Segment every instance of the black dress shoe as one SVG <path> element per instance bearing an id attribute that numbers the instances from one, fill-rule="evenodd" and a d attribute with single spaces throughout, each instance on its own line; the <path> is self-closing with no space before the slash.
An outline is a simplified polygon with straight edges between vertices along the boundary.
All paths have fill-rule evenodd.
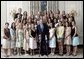
<path id="1" fill-rule="evenodd" d="M 60 56 L 63 56 L 63 53 L 59 53 Z"/>
<path id="2" fill-rule="evenodd" d="M 44 54 L 41 54 L 42 57 Z"/>
<path id="3" fill-rule="evenodd" d="M 47 57 L 49 56 L 47 55 L 46 55 Z"/>

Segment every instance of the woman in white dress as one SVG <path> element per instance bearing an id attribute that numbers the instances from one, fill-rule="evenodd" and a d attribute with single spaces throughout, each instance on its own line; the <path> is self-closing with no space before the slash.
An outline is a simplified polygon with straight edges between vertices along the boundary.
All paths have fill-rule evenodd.
<path id="1" fill-rule="evenodd" d="M 9 24 L 9 23 L 6 22 L 5 24 L 4 33 L 3 40 L 2 47 L 4 50 L 5 55 L 3 56 L 8 57 L 8 50 L 10 50 L 11 43 L 10 42 L 10 29 L 8 28 Z"/>
<path id="2" fill-rule="evenodd" d="M 23 46 L 24 34 L 22 23 L 20 21 L 18 29 L 16 33 L 16 44 L 17 50 L 19 54 L 20 56 L 21 54 L 21 48 L 23 48 Z"/>
<path id="3" fill-rule="evenodd" d="M 15 27 L 15 23 L 13 22 L 11 25 L 10 31 L 11 39 L 11 55 L 14 54 L 14 47 L 15 49 L 16 39 L 15 41 L 16 37 L 16 34 L 15 29 L 16 31 Z"/>
<path id="4" fill-rule="evenodd" d="M 26 53 L 26 51 L 30 50 L 29 49 L 29 33 L 28 24 L 26 24 L 24 30 L 24 39 L 23 48 L 25 51 L 25 55 Z"/>
<path id="5" fill-rule="evenodd" d="M 51 28 L 49 30 L 50 35 L 49 36 L 50 40 L 49 41 L 49 46 L 51 49 L 51 53 L 53 56 L 55 51 L 56 45 L 56 40 L 54 32 L 55 34 L 55 28 L 52 27 L 52 22 L 50 26 Z"/>
<path id="6" fill-rule="evenodd" d="M 29 47 L 31 50 L 31 54 L 34 55 L 34 49 L 38 48 L 37 47 L 36 36 L 36 31 L 34 25 L 35 24 L 31 24 L 31 29 L 29 30 L 30 32 L 30 36 L 29 43 Z"/>

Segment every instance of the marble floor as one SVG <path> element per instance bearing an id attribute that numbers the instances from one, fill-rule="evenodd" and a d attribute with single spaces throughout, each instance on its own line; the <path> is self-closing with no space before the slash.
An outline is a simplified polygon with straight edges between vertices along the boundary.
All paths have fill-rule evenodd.
<path id="1" fill-rule="evenodd" d="M 7 58 L 83 58 L 83 49 L 81 49 L 83 48 L 79 49 L 78 54 L 77 56 L 69 55 L 71 56 L 66 56 L 65 54 L 62 56 L 60 56 L 56 54 L 54 56 L 49 54 L 48 56 L 44 55 L 45 56 L 41 56 L 39 57 L 39 54 L 37 54 L 33 56 L 32 56 L 28 54 L 24 55 L 24 54 L 20 56 L 18 55 L 16 55 L 8 57 Z M 5 58 L 3 55 L 3 51 L 1 51 L 1 58 Z"/>

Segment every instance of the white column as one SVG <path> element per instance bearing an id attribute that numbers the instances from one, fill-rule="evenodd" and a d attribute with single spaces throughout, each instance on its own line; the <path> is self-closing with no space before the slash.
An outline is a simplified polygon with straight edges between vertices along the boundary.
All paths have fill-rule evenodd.
<path id="1" fill-rule="evenodd" d="M 63 6 L 65 6 L 64 2 L 66 1 L 59 1 L 59 10 L 62 11 L 66 8 Z"/>
<path id="2" fill-rule="evenodd" d="M 39 1 L 34 1 L 34 14 L 38 14 L 37 13 L 39 10 Z"/>
<path id="3" fill-rule="evenodd" d="M 47 12 L 49 10 L 48 5 L 49 5 L 47 0 Z"/>
<path id="4" fill-rule="evenodd" d="M 47 1 L 47 11 L 51 10 L 50 9 L 50 1 Z"/>
<path id="5" fill-rule="evenodd" d="M 41 11 L 41 2 L 39 0 L 39 11 Z"/>
<path id="6" fill-rule="evenodd" d="M 47 11 L 52 10 L 53 12 L 57 12 L 56 11 L 58 8 L 58 3 L 60 2 L 56 1 L 47 1 Z"/>
<path id="7" fill-rule="evenodd" d="M 33 3 L 34 2 L 30 1 L 30 14 L 32 14 L 33 10 Z"/>
<path id="8" fill-rule="evenodd" d="M 3 35 L 3 30 L 5 23 L 7 20 L 7 2 L 5 1 L 1 1 L 1 38 Z"/>
<path id="9" fill-rule="evenodd" d="M 30 13 L 32 10 L 33 14 L 37 14 L 38 11 L 41 11 L 41 8 L 40 1 L 31 1 L 30 4 Z"/>

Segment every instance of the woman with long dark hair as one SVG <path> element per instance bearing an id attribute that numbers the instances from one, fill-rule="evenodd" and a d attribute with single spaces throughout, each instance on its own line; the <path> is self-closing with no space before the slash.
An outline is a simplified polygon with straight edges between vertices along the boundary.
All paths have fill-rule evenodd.
<path id="1" fill-rule="evenodd" d="M 11 25 L 10 31 L 11 39 L 11 55 L 15 54 L 14 53 L 14 50 L 16 42 L 16 31 L 15 24 L 14 21 Z"/>
<path id="2" fill-rule="evenodd" d="M 77 32 L 77 27 L 75 21 L 72 21 L 72 35 L 71 33 L 72 37 L 72 41 L 73 51 L 73 55 L 76 56 L 77 54 L 77 47 L 79 44 L 79 38 Z"/>

